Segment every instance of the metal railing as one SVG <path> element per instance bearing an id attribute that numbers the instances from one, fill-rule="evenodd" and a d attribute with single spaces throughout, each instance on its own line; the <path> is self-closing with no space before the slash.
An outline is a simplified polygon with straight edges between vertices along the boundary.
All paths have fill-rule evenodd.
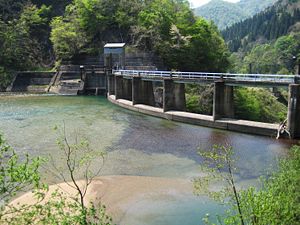
<path id="1" fill-rule="evenodd" d="M 156 71 L 132 70 L 113 70 L 113 74 L 117 75 L 130 76 L 128 77 L 139 76 L 145 78 L 171 78 L 183 80 L 206 80 L 211 81 L 215 80 L 222 79 L 230 81 L 243 82 L 256 82 L 279 83 L 294 83 L 299 80 L 299 76 L 293 75 L 288 75 L 266 74 L 241 74 L 219 73 L 192 72 Z"/>

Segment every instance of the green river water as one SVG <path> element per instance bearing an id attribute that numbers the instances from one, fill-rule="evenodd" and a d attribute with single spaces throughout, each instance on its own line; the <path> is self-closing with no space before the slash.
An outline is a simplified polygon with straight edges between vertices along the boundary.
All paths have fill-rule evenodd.
<path id="1" fill-rule="evenodd" d="M 245 134 L 225 131 L 173 122 L 136 113 L 115 106 L 108 102 L 104 97 L 28 95 L 0 95 L 0 130 L 11 145 L 21 154 L 28 153 L 32 156 L 42 156 L 47 157 L 51 154 L 60 165 L 60 153 L 55 142 L 57 135 L 53 129 L 56 125 L 61 126 L 64 122 L 67 132 L 71 137 L 76 135 L 87 138 L 93 148 L 107 151 L 107 159 L 101 175 L 118 175 L 147 176 L 154 177 L 192 179 L 201 173 L 199 166 L 201 160 L 197 153 L 199 147 L 208 149 L 214 144 L 229 144 L 236 150 L 238 172 L 236 178 L 239 185 L 244 186 L 257 183 L 257 178 L 276 165 L 276 158 L 285 155 L 292 142 Z M 146 199 L 140 201 L 130 208 L 120 223 L 135 225 L 148 225 L 183 224 L 192 225 L 201 224 L 201 218 L 208 212 L 212 214 L 221 213 L 224 209 L 219 205 L 209 200 L 205 196 L 197 197 L 191 193 L 183 196 L 179 195 L 171 199 L 158 198 L 150 200 Z M 47 171 L 47 164 L 43 168 L 45 180 L 50 183 L 61 182 Z"/>

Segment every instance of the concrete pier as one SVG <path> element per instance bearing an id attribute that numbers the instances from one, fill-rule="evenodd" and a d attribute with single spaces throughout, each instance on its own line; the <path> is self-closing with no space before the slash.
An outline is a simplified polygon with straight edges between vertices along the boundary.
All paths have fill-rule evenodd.
<path id="1" fill-rule="evenodd" d="M 133 105 L 138 104 L 143 104 L 151 106 L 155 106 L 154 92 L 153 89 L 153 82 L 151 81 L 145 81 L 143 80 L 139 77 L 133 77 L 132 80 L 132 99 Z"/>
<path id="2" fill-rule="evenodd" d="M 185 111 L 186 111 L 186 107 L 185 90 L 185 85 L 182 83 L 176 83 L 171 79 L 164 79 L 163 84 L 164 88 L 163 99 L 163 110 L 164 112 L 172 110 Z"/>
<path id="3" fill-rule="evenodd" d="M 122 76 L 115 76 L 115 93 L 116 99 L 121 99 L 132 100 L 132 80 L 130 79 L 126 79 Z"/>
<path id="4" fill-rule="evenodd" d="M 107 79 L 108 79 L 107 84 L 108 84 L 107 86 L 108 90 L 107 90 L 109 95 L 115 95 L 115 76 L 110 74 L 108 74 Z"/>
<path id="5" fill-rule="evenodd" d="M 204 115 L 173 110 L 172 111 L 164 112 L 163 109 L 141 104 L 132 105 L 132 101 L 122 99 L 116 100 L 115 96 L 111 95 L 112 96 L 108 96 L 108 100 L 115 104 L 127 109 L 142 113 L 153 116 L 175 121 L 180 122 L 209 127 L 227 130 L 240 132 L 252 134 L 268 136 L 272 137 L 276 137 L 278 126 L 278 124 L 273 124 L 258 122 L 242 120 L 231 119 L 227 119 L 213 120 L 213 117 L 211 116 Z"/>
<path id="6" fill-rule="evenodd" d="M 177 76 L 170 76 L 162 71 L 158 71 L 156 75 L 153 71 L 148 73 L 144 71 L 122 71 L 118 72 L 114 71 L 115 80 L 114 85 L 115 95 L 109 94 L 108 97 L 112 102 L 126 108 L 136 111 L 176 121 L 229 130 L 275 137 L 278 132 L 279 124 L 273 124 L 234 119 L 234 86 L 243 85 L 250 85 L 252 81 L 238 80 L 233 80 L 222 76 L 218 77 L 214 77 L 195 74 L 195 76 L 203 76 L 203 80 L 192 79 L 193 74 L 187 73 L 183 74 L 177 74 Z M 186 113 L 185 83 L 214 83 L 213 116 L 208 116 L 191 113 Z M 287 128 L 291 134 L 291 138 L 300 138 L 300 86 L 298 77 L 285 76 L 282 81 L 276 83 L 272 83 L 268 81 L 261 81 L 264 83 L 257 83 L 257 81 L 253 81 L 252 84 L 269 85 L 276 87 L 282 85 L 287 85 L 287 82 L 294 82 L 289 86 L 290 92 L 288 111 L 288 117 Z M 153 88 L 155 82 L 160 82 L 163 84 L 161 102 L 160 108 L 156 108 Z M 113 84 L 113 81 L 108 82 Z"/>
<path id="7" fill-rule="evenodd" d="M 214 90 L 213 109 L 213 119 L 216 120 L 223 118 L 234 118 L 234 98 L 233 87 L 231 86 L 226 86 L 224 81 L 216 81 L 215 83 Z"/>
<path id="8" fill-rule="evenodd" d="M 288 112 L 288 117 L 287 126 L 289 133 L 290 131 L 291 138 L 299 138 L 300 136 L 300 90 L 300 84 L 292 84 L 290 85 L 289 86 L 289 93 Z"/>

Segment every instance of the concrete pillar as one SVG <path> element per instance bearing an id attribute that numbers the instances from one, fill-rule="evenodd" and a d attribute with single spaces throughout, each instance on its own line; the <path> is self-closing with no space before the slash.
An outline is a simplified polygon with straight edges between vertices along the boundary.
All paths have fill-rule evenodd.
<path id="1" fill-rule="evenodd" d="M 173 83 L 175 82 L 171 79 L 165 79 L 163 84 L 164 88 L 163 99 L 163 108 L 164 112 L 168 111 L 173 110 L 185 111 L 186 109 L 185 88 L 185 85 L 181 83 Z"/>
<path id="2" fill-rule="evenodd" d="M 112 74 L 108 74 L 107 77 L 108 81 L 107 79 L 107 90 L 109 95 L 115 95 L 115 76 Z"/>
<path id="3" fill-rule="evenodd" d="M 115 97 L 116 101 L 118 99 L 122 99 L 123 97 L 123 76 L 115 75 L 115 86 L 114 84 L 115 90 Z"/>
<path id="4" fill-rule="evenodd" d="M 154 94 L 153 87 L 153 82 L 151 81 L 145 81 L 143 80 L 139 77 L 133 77 L 132 82 L 132 99 L 133 105 L 138 104 L 143 104 L 153 106 L 155 106 Z"/>
<path id="5" fill-rule="evenodd" d="M 215 83 L 214 90 L 213 109 L 213 119 L 216 120 L 224 117 L 227 118 L 233 118 L 234 116 L 234 98 L 233 87 L 231 86 L 226 86 L 224 81 L 216 81 Z"/>
<path id="6" fill-rule="evenodd" d="M 289 91 L 288 110 L 288 116 L 287 127 L 290 133 L 291 137 L 292 138 L 296 138 L 300 137 L 300 84 L 290 84 L 289 87 Z"/>
<path id="7" fill-rule="evenodd" d="M 115 78 L 115 98 L 117 99 L 121 99 L 132 100 L 132 83 L 131 79 L 126 79 L 122 77 L 124 76 L 116 75 Z"/>
<path id="8" fill-rule="evenodd" d="M 124 99 L 132 101 L 132 81 L 131 79 L 127 79 L 123 78 L 123 99 Z"/>

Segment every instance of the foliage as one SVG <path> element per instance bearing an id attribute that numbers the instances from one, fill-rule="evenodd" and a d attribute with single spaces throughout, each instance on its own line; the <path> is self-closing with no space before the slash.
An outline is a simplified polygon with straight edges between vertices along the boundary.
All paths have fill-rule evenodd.
<path id="1" fill-rule="evenodd" d="M 189 6 L 188 0 L 151 0 L 147 1 L 139 0 L 93 0 L 89 1 L 83 0 L 45 0 L 39 1 L 31 0 L 32 4 L 22 0 L 4 2 L 4 0 L 0 0 L 0 4 L 3 8 L 4 15 L 0 20 L 0 60 L 0 66 L 4 67 L 6 71 L 32 69 L 38 67 L 53 66 L 53 49 L 57 62 L 72 60 L 85 55 L 98 55 L 102 53 L 104 44 L 108 42 L 126 42 L 127 45 L 142 51 L 156 53 L 168 69 L 196 71 L 200 70 L 217 72 L 226 70 L 228 66 L 228 50 L 216 27 L 212 24 L 200 18 L 196 18 Z M 13 28 L 18 27 L 18 32 Z M 9 15 L 14 13 L 15 16 Z"/>
<path id="2" fill-rule="evenodd" d="M 227 53 L 227 48 L 216 27 L 210 23 L 201 18 L 195 18 L 190 10 L 187 1 L 175 2 L 164 0 L 166 1 L 152 1 L 145 10 L 140 12 L 138 26 L 134 27 L 133 34 L 135 35 L 134 42 L 139 48 L 155 51 L 163 60 L 169 69 L 174 69 L 184 71 L 225 71 L 228 66 Z"/>
<path id="3" fill-rule="evenodd" d="M 11 20 L 6 22 L 0 19 L 0 67 L 2 68 L 0 72 L 0 87 L 5 88 L 9 83 L 9 74 L 13 71 L 29 69 L 37 66 L 42 65 L 46 62 L 45 57 L 45 52 L 47 47 L 47 40 L 45 40 L 44 34 L 47 34 L 47 25 L 49 21 L 49 8 L 44 6 L 38 9 L 35 5 L 27 4 L 29 5 L 24 5 L 18 19 Z"/>
<path id="4" fill-rule="evenodd" d="M 188 84 L 187 86 L 186 84 L 186 103 L 187 111 L 195 113 L 205 114 L 208 115 L 212 115 L 213 97 L 213 85 L 207 86 L 196 85 L 192 84 Z"/>
<path id="5" fill-rule="evenodd" d="M 254 45 L 252 49 L 243 53 L 233 53 L 230 58 L 232 65 L 231 72 L 242 73 L 278 74 L 295 74 L 295 67 L 297 63 L 293 58 L 294 55 L 300 57 L 298 50 L 300 47 L 300 33 L 298 32 L 296 33 L 292 33 L 286 36 L 282 36 L 275 41 L 263 44 L 258 44 Z"/>
<path id="6" fill-rule="evenodd" d="M 229 197 L 229 203 L 233 205 L 237 210 L 238 215 L 236 219 L 240 224 L 244 225 L 244 217 L 241 208 L 241 202 L 239 193 L 238 193 L 234 177 L 234 173 L 236 169 L 234 165 L 235 163 L 234 152 L 232 147 L 228 146 L 214 145 L 211 150 L 199 150 L 199 155 L 203 158 L 203 162 L 202 169 L 207 173 L 206 176 L 198 178 L 194 180 L 194 184 L 195 190 L 197 194 L 205 193 L 214 199 L 224 202 L 227 197 Z M 209 185 L 210 185 L 212 181 L 219 181 L 219 180 L 223 181 L 225 185 L 223 189 L 218 191 L 213 191 L 209 189 Z"/>
<path id="7" fill-rule="evenodd" d="M 233 175 L 234 169 L 234 153 L 231 147 L 218 146 L 214 146 L 211 151 L 201 151 L 199 152 L 203 159 L 208 176 L 202 177 L 195 181 L 195 187 L 198 194 L 203 192 L 203 190 L 215 199 L 220 199 L 230 204 L 230 208 L 225 216 L 218 218 L 219 224 L 250 224 L 254 225 L 277 224 L 299 224 L 300 207 L 299 209 L 300 199 L 299 185 L 300 179 L 299 173 L 300 169 L 300 146 L 295 146 L 290 149 L 289 157 L 279 161 L 279 170 L 272 173 L 268 179 L 262 178 L 261 186 L 259 189 L 252 187 L 242 190 L 237 191 L 235 184 Z M 230 188 L 215 192 L 208 189 L 213 180 L 218 180 L 221 178 L 228 183 Z M 210 225 L 209 215 L 202 220 Z"/>
<path id="8" fill-rule="evenodd" d="M 208 3 L 198 8 L 194 9 L 196 15 L 201 16 L 208 20 L 212 20 L 218 27 L 221 30 L 247 18 L 251 17 L 256 14 L 262 11 L 269 6 L 275 3 L 278 0 L 263 0 L 265 1 L 257 0 L 243 0 L 236 3 L 232 3 L 221 0 L 213 0 Z"/>
<path id="9" fill-rule="evenodd" d="M 40 177 L 38 171 L 41 162 L 41 158 L 30 159 L 27 154 L 22 161 L 20 158 L 12 148 L 9 145 L 8 146 L 0 133 L 0 202 L 7 203 L 13 197 L 20 192 L 28 190 L 29 187 L 36 188 L 40 188 Z M 0 203 L 0 220 L 3 207 Z"/>
<path id="10" fill-rule="evenodd" d="M 258 189 L 251 187 L 240 192 L 241 208 L 247 225 L 248 224 L 258 225 L 271 224 L 300 224 L 300 207 L 299 209 L 300 201 L 299 185 L 300 179 L 299 173 L 300 169 L 300 146 L 295 146 L 290 149 L 288 158 L 280 161 L 279 166 L 279 171 L 274 172 L 269 179 L 262 179 L 262 187 Z M 237 224 L 238 219 L 233 208 L 232 214 L 225 219 L 225 224 Z"/>
<path id="11" fill-rule="evenodd" d="M 58 59 L 69 59 L 80 54 L 86 53 L 89 54 L 98 54 L 103 45 L 108 42 L 130 42 L 129 37 L 130 26 L 136 23 L 138 14 L 143 4 L 141 0 L 119 0 L 115 1 L 109 0 L 96 0 L 90 1 L 80 0 L 76 0 L 67 6 L 63 17 L 54 18 L 54 19 L 51 25 L 52 28 L 51 39 Z M 75 34 L 78 34 L 78 38 Z"/>
<path id="12" fill-rule="evenodd" d="M 4 91 L 9 84 L 10 84 L 11 80 L 11 74 L 5 70 L 5 68 L 0 66 L 0 91 Z"/>
<path id="13" fill-rule="evenodd" d="M 86 44 L 86 39 L 85 35 L 79 28 L 77 21 L 74 19 L 67 22 L 61 17 L 57 17 L 52 20 L 51 25 L 52 27 L 51 38 L 50 38 L 53 43 L 53 47 L 57 57 L 61 59 L 68 59 L 75 55 L 80 53 L 80 49 Z"/>
<path id="14" fill-rule="evenodd" d="M 245 50 L 252 42 L 256 41 L 273 40 L 278 38 L 289 33 L 295 24 L 300 21 L 300 11 L 298 3 L 296 1 L 295 3 L 287 1 L 280 1 L 274 5 L 261 13 L 257 14 L 251 18 L 245 20 L 235 24 L 222 31 L 223 36 L 229 46 L 230 50 L 235 52 L 239 50 L 240 48 Z"/>
<path id="15" fill-rule="evenodd" d="M 39 190 L 35 193 L 37 202 L 32 205 L 23 205 L 15 207 L 11 206 L 8 207 L 12 216 L 8 215 L 3 218 L 3 222 L 7 224 L 17 225 L 22 224 L 66 224 L 83 225 L 81 224 L 90 225 L 108 225 L 112 224 L 112 218 L 106 215 L 106 207 L 100 204 L 99 205 L 89 204 L 83 211 L 80 202 L 79 204 L 79 199 L 72 199 L 67 195 L 57 190 L 51 194 L 50 199 L 46 201 L 45 199 L 43 202 L 43 197 L 45 196 L 46 192 L 42 190 Z"/>
<path id="16" fill-rule="evenodd" d="M 58 141 L 59 146 L 66 156 L 67 171 L 72 180 L 67 184 L 75 189 L 77 194 L 73 197 L 68 196 L 68 195 L 57 190 L 50 193 L 47 185 L 41 183 L 40 175 L 38 170 L 41 162 L 40 158 L 30 159 L 27 154 L 24 160 L 20 160 L 18 155 L 15 152 L 3 139 L 0 134 L 0 199 L 1 203 L 0 214 L 0 223 L 11 224 L 86 224 L 96 224 L 107 225 L 112 224 L 112 219 L 106 213 L 106 207 L 100 204 L 96 205 L 92 203 L 88 205 L 84 205 L 84 198 L 88 187 L 95 175 L 89 170 L 90 162 L 95 156 L 90 154 L 91 152 L 88 148 L 88 143 L 82 142 L 79 144 L 69 145 L 68 140 L 64 137 Z M 36 202 L 31 204 L 15 205 L 10 205 L 9 201 L 18 194 L 32 188 Z M 79 187 L 79 183 L 74 179 L 76 174 L 83 166 L 85 175 L 85 184 L 83 188 Z M 79 158 L 78 152 L 88 153 L 83 157 Z M 58 171 L 61 175 L 64 171 Z"/>
<path id="17" fill-rule="evenodd" d="M 54 167 L 56 175 L 65 182 L 69 184 L 69 186 L 76 190 L 79 197 L 79 202 L 82 207 L 82 212 L 86 209 L 84 201 L 88 188 L 91 183 L 95 177 L 99 175 L 103 167 L 104 163 L 104 159 L 105 153 L 102 151 L 97 151 L 90 148 L 89 142 L 85 139 L 79 141 L 76 136 L 74 144 L 70 143 L 66 133 L 66 129 L 65 126 L 61 129 L 60 136 L 57 141 L 58 146 L 63 154 L 63 159 L 66 164 L 66 168 L 57 168 L 55 164 L 55 160 L 51 157 L 52 166 Z M 100 158 L 102 159 L 102 165 L 97 165 L 98 169 L 95 173 L 91 168 L 94 161 Z M 79 183 L 76 179 L 76 175 L 79 178 L 84 179 L 84 184 L 82 188 L 80 187 Z M 59 128 L 55 127 L 56 131 Z M 66 170 L 67 172 L 67 177 L 66 174 Z"/>
<path id="18" fill-rule="evenodd" d="M 272 93 L 267 90 L 262 89 L 258 88 L 236 88 L 235 91 L 234 102 L 235 100 L 235 113 L 238 118 L 251 120 L 255 121 L 270 122 L 270 123 L 281 122 L 286 119 L 287 111 L 287 107 L 282 104 L 283 103 L 278 102 L 276 98 L 272 94 Z"/>
<path id="19" fill-rule="evenodd" d="M 218 27 L 221 31 L 222 30 L 241 20 L 245 19 L 250 15 L 245 11 L 240 8 L 239 4 L 232 3 L 220 0 L 212 0 L 207 4 L 195 9 L 194 10 L 196 15 L 199 16 L 204 17 L 205 19 L 213 21 Z"/>
<path id="20" fill-rule="evenodd" d="M 182 1 L 162 0 L 164 1 L 153 0 L 149 1 L 133 0 L 119 0 L 115 1 L 107 0 L 97 0 L 91 1 L 77 0 L 67 6 L 66 11 L 63 17 L 54 18 L 51 24 L 52 29 L 51 36 L 57 59 L 71 59 L 81 54 L 98 54 L 103 45 L 108 42 L 124 42 L 140 50 L 156 53 L 164 62 L 169 69 L 197 71 L 201 70 L 218 72 L 219 71 L 225 71 L 228 66 L 228 53 L 227 48 L 216 27 L 202 19 L 196 19 L 186 0 Z"/>

